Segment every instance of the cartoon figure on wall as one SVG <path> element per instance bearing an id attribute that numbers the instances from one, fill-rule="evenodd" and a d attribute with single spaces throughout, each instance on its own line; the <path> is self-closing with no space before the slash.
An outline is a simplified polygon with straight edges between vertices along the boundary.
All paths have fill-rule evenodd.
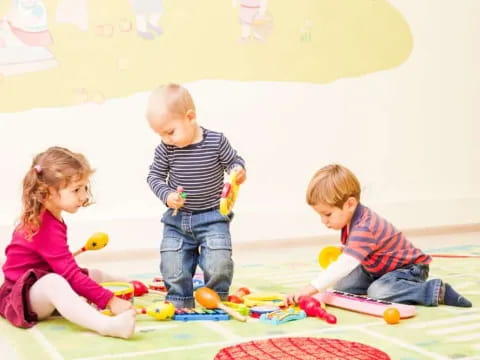
<path id="1" fill-rule="evenodd" d="M 163 0 L 130 0 L 136 17 L 136 22 L 137 34 L 142 38 L 148 40 L 153 40 L 157 36 L 163 35 L 163 30 L 159 23 L 160 18 L 163 13 Z"/>
<path id="2" fill-rule="evenodd" d="M 87 0 L 58 0 L 58 3 L 56 11 L 56 19 L 57 23 L 64 23 L 71 24 L 78 27 L 82 31 L 88 31 L 88 17 Z"/>
<path id="3" fill-rule="evenodd" d="M 32 72 L 47 69 L 59 65 L 48 48 L 53 42 L 52 37 L 48 29 L 47 22 L 47 15 L 45 6 L 41 0 L 13 0 L 12 5 L 6 16 L 0 20 L 0 73 L 6 76 L 28 72 Z"/>
<path id="4" fill-rule="evenodd" d="M 241 35 L 240 39 L 242 42 L 252 39 L 261 40 L 265 40 L 271 32 L 273 25 L 273 19 L 270 13 L 267 12 L 267 0 L 232 0 L 232 5 L 239 8 L 239 21 L 241 25 Z"/>

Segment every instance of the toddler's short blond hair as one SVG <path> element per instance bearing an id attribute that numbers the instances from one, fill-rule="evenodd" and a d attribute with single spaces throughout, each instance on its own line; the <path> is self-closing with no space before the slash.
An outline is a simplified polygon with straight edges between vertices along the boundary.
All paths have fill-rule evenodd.
<path id="1" fill-rule="evenodd" d="M 166 109 L 169 113 L 181 116 L 183 116 L 190 110 L 195 112 L 195 105 L 191 95 L 187 89 L 180 85 L 175 83 L 168 83 L 170 84 L 163 85 L 154 90 L 150 96 L 147 113 L 147 117 L 153 116 L 157 113 L 159 108 Z"/>
<path id="2" fill-rule="evenodd" d="M 307 203 L 311 206 L 321 203 L 341 208 L 349 197 L 353 197 L 359 201 L 360 201 L 360 192 L 361 194 L 360 184 L 357 178 L 350 170 L 343 166 L 338 164 L 332 164 L 324 167 L 317 171 L 312 178 L 308 186 L 306 196 Z"/>

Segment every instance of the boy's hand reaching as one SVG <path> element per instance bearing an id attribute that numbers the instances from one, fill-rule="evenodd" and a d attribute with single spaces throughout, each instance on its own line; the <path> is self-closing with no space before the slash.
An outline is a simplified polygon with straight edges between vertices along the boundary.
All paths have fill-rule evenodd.
<path id="1" fill-rule="evenodd" d="M 308 285 L 294 293 L 287 295 L 285 299 L 285 303 L 287 306 L 296 304 L 301 296 L 310 296 L 315 294 L 319 291 L 311 285 Z"/>
<path id="2" fill-rule="evenodd" d="M 246 170 L 242 167 L 238 165 L 231 170 L 236 172 L 236 180 L 237 184 L 241 185 L 246 179 Z"/>
<path id="3" fill-rule="evenodd" d="M 167 206 L 173 209 L 177 209 L 181 208 L 184 204 L 185 203 L 185 199 L 177 192 L 172 192 L 168 195 L 167 200 Z"/>
<path id="4" fill-rule="evenodd" d="M 131 302 L 117 297 L 118 296 L 113 296 L 109 301 L 107 304 L 107 308 L 111 311 L 113 315 L 117 315 L 123 312 L 134 308 Z"/>

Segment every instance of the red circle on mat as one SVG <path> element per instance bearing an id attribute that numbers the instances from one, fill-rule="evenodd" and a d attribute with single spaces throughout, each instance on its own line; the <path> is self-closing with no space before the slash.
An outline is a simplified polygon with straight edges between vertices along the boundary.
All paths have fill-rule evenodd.
<path id="1" fill-rule="evenodd" d="M 337 339 L 305 337 L 285 337 L 283 338 L 278 338 L 254 341 L 247 342 L 224 348 L 217 353 L 214 360 L 279 360 L 284 359 L 293 360 L 297 359 L 301 360 L 322 359 L 331 360 L 335 359 L 380 360 L 391 360 L 387 354 L 376 348 L 360 343 Z"/>

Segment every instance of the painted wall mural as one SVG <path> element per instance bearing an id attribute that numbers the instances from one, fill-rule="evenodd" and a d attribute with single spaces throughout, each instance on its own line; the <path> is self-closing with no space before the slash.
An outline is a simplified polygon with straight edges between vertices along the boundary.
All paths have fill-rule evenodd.
<path id="1" fill-rule="evenodd" d="M 218 79 L 248 81 L 283 81 L 324 83 L 347 77 L 354 77 L 396 67 L 405 61 L 411 52 L 413 41 L 409 27 L 401 14 L 386 0 L 299 0 L 295 2 L 276 0 L 1 0 L 0 5 L 0 112 L 6 112 L 41 107 L 67 106 L 89 102 L 101 103 L 108 99 L 128 96 L 141 91 L 147 91 L 165 81 L 185 82 L 206 79 Z"/>

